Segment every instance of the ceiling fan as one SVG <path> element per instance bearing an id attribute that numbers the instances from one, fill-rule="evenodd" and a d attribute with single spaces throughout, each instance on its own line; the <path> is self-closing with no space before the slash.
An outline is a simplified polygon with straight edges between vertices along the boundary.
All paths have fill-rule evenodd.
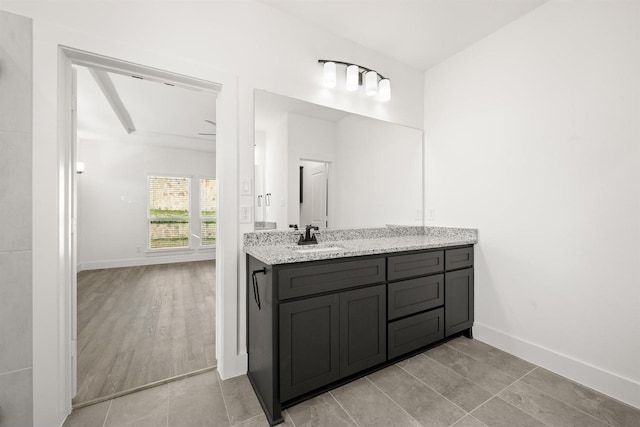
<path id="1" fill-rule="evenodd" d="M 198 133 L 198 135 L 205 136 L 214 136 L 217 134 L 215 133 L 204 133 L 200 132 L 202 133 Z M 211 120 L 207 120 L 205 119 L 204 121 L 211 124 L 211 125 L 216 126 L 217 126 L 216 122 L 215 122 Z"/>

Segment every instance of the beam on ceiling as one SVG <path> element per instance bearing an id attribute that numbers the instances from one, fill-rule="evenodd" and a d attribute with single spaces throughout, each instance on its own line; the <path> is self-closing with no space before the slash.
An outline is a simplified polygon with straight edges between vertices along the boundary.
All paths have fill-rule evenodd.
<path id="1" fill-rule="evenodd" d="M 118 118 L 127 133 L 130 134 L 136 131 L 135 126 L 129 113 L 119 95 L 115 87 L 111 78 L 107 72 L 92 68 L 88 68 L 91 74 Z"/>

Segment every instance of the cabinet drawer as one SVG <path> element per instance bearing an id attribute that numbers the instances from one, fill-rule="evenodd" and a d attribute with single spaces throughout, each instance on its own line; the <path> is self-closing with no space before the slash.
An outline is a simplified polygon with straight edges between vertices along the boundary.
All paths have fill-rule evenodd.
<path id="1" fill-rule="evenodd" d="M 371 259 L 311 265 L 283 269 L 279 271 L 278 280 L 279 297 L 281 300 L 348 288 L 363 285 L 384 282 L 385 278 L 385 258 L 375 258 Z"/>
<path id="2" fill-rule="evenodd" d="M 445 260 L 445 264 L 446 270 L 451 270 L 464 268 L 469 267 L 473 265 L 473 247 L 466 247 L 464 248 L 454 249 L 446 251 Z"/>
<path id="3" fill-rule="evenodd" d="M 440 306 L 444 304 L 444 274 L 440 274 L 397 282 L 388 284 L 388 319 L 390 320 L 416 313 Z"/>
<path id="4" fill-rule="evenodd" d="M 388 280 L 393 280 L 419 276 L 440 272 L 444 271 L 444 251 L 436 251 L 434 252 L 428 252 L 404 255 L 392 256 L 388 257 L 388 267 L 387 265 Z"/>
<path id="5" fill-rule="evenodd" d="M 444 308 L 439 308 L 433 310 L 393 322 L 388 323 L 388 358 L 391 359 L 402 355 L 427 345 L 444 338 Z"/>

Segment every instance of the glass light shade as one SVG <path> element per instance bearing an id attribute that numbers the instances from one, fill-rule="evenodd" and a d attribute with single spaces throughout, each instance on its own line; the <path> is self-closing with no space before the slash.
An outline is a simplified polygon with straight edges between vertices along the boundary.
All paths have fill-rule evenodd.
<path id="1" fill-rule="evenodd" d="M 359 81 L 359 67 L 356 65 L 348 65 L 346 71 L 346 89 L 349 91 L 355 91 L 358 89 Z"/>
<path id="2" fill-rule="evenodd" d="M 390 90 L 390 80 L 388 79 L 381 79 L 378 85 L 378 99 L 383 102 L 389 101 L 391 97 Z"/>
<path id="3" fill-rule="evenodd" d="M 365 75 L 365 91 L 368 96 L 373 96 L 377 94 L 378 88 L 378 80 L 377 82 L 378 77 L 377 72 L 373 71 L 368 71 Z"/>
<path id="4" fill-rule="evenodd" d="M 336 62 L 324 62 L 324 71 L 323 82 L 325 87 L 330 88 L 334 88 L 336 85 Z"/>

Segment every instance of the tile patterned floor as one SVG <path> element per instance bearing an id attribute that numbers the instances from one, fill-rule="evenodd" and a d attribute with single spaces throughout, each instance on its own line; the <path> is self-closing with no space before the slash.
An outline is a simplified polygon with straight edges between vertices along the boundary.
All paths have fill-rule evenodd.
<path id="1" fill-rule="evenodd" d="M 531 426 L 626 427 L 640 426 L 640 410 L 613 399 L 481 342 L 459 337 L 452 341 L 290 408 L 284 412 L 285 427 L 319 426 L 333 427 L 348 426 L 379 426 L 402 427 L 406 426 L 505 427 Z M 224 381 L 213 371 L 77 410 L 70 415 L 63 427 L 158 427 L 269 426 L 246 376 Z"/>

